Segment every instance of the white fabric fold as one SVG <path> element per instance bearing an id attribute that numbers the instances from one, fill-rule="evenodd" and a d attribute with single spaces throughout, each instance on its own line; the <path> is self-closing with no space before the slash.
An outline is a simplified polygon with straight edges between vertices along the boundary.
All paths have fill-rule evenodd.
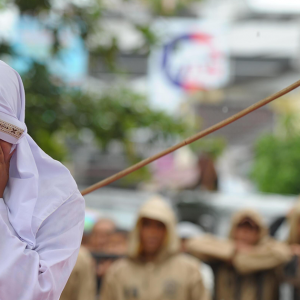
<path id="1" fill-rule="evenodd" d="M 30 249 L 27 243 L 20 240 L 17 236 L 13 227 L 8 219 L 6 204 L 0 199 L 0 275 L 0 300 L 59 300 L 62 291 L 68 279 L 77 259 L 84 223 L 84 201 L 78 190 L 61 206 L 55 211 L 43 222 L 36 235 L 36 245 L 34 249 Z"/>
<path id="2" fill-rule="evenodd" d="M 9 181 L 4 193 L 4 197 L 0 201 L 0 300 L 58 300 L 75 264 L 81 242 L 84 224 L 84 200 L 68 170 L 60 163 L 44 153 L 29 135 L 25 123 L 25 94 L 22 82 L 19 74 L 0 60 L 0 139 L 11 143 L 16 150 L 11 160 Z"/>
<path id="3" fill-rule="evenodd" d="M 34 141 L 27 132 L 25 121 L 25 94 L 22 81 L 18 73 L 0 60 L 0 120 L 16 127 L 24 131 L 20 137 L 13 136 L 13 132 L 8 134 L 2 130 L 0 125 L 0 139 L 8 142 L 16 146 L 16 151 L 12 158 L 10 168 L 10 176 L 8 184 L 4 194 L 4 200 L 7 206 L 9 220 L 19 237 L 28 244 L 31 249 L 36 245 L 36 234 L 43 221 L 60 206 L 72 196 L 77 189 L 77 185 L 68 170 L 62 164 L 48 156 Z"/>

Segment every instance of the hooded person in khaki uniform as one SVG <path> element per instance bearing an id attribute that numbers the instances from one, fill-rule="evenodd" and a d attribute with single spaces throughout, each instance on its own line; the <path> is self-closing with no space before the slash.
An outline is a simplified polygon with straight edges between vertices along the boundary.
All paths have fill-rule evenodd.
<path id="1" fill-rule="evenodd" d="M 209 235 L 191 240 L 187 245 L 187 249 L 190 253 L 211 265 L 213 269 L 215 278 L 214 295 L 214 300 L 276 300 L 279 296 L 279 277 L 276 269 L 285 263 L 290 260 L 290 250 L 285 244 L 275 241 L 269 237 L 260 215 L 254 211 L 250 210 L 243 210 L 234 215 L 228 240 L 221 240 Z"/>
<path id="2" fill-rule="evenodd" d="M 295 254 L 300 254 L 300 198 L 297 203 L 290 213 L 289 213 L 288 217 L 290 225 L 290 229 L 289 234 L 287 241 L 287 243 L 292 247 L 290 248 L 294 249 Z"/>
<path id="3" fill-rule="evenodd" d="M 60 300 L 94 300 L 96 296 L 97 291 L 96 286 L 96 279 L 95 264 L 91 255 L 88 250 L 81 246 L 79 253 L 75 266 L 63 291 L 61 295 Z"/>
<path id="4" fill-rule="evenodd" d="M 155 300 L 207 300 L 207 295 L 199 270 L 199 263 L 193 258 L 183 254 L 179 254 L 179 241 L 176 235 L 176 224 L 175 217 L 172 210 L 160 197 L 156 196 L 144 204 L 139 213 L 137 223 L 130 236 L 129 241 L 128 257 L 120 260 L 113 264 L 106 275 L 100 296 L 100 300 L 144 300 L 148 299 Z"/>
<path id="5" fill-rule="evenodd" d="M 291 295 L 291 299 L 300 300 L 300 201 L 298 201 L 296 205 L 290 213 L 289 212 L 288 219 L 290 224 L 290 228 L 289 235 L 287 241 L 293 255 L 293 257 L 289 263 L 286 266 L 284 270 L 284 281 L 290 285 L 290 290 L 289 294 Z"/>

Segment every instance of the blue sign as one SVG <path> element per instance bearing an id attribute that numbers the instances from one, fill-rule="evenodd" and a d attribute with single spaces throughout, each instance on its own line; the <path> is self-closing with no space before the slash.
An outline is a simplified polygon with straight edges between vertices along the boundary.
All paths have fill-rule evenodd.
<path id="1" fill-rule="evenodd" d="M 32 59 L 47 64 L 51 72 L 56 75 L 69 82 L 74 83 L 82 81 L 87 74 L 88 68 L 88 52 L 85 47 L 84 42 L 79 35 L 74 34 L 71 30 L 67 28 L 62 30 L 59 34 L 59 38 L 62 48 L 54 57 L 51 52 L 54 37 L 52 36 L 51 31 L 44 27 L 38 19 L 29 16 L 22 17 L 16 22 L 14 30 L 15 34 L 12 40 L 12 44 L 14 51 L 18 54 L 18 58 L 12 62 L 12 66 L 20 72 L 26 71 L 30 66 Z"/>

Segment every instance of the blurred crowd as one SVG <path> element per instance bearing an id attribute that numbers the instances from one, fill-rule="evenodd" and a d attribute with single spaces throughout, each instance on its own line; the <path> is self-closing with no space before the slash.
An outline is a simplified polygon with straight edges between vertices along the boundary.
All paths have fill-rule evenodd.
<path id="1" fill-rule="evenodd" d="M 90 232 L 85 232 L 76 265 L 61 296 L 60 300 L 127 300 L 134 299 L 165 300 L 169 299 L 188 300 L 207 300 L 211 299 L 222 300 L 295 300 L 300 298 L 300 201 L 288 215 L 276 220 L 269 230 L 258 212 L 248 209 L 237 212 L 232 218 L 230 231 L 227 238 L 223 239 L 203 232 L 199 226 L 188 222 L 177 223 L 173 210 L 161 196 L 154 196 L 141 207 L 135 226 L 130 233 L 118 228 L 112 220 L 103 218 L 97 221 Z M 284 241 L 279 241 L 273 237 L 283 226 L 288 227 L 288 233 Z"/>

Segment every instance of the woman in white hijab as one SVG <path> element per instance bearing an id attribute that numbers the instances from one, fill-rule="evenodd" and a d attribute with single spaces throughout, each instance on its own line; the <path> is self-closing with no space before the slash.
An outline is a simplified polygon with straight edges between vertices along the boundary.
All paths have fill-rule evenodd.
<path id="1" fill-rule="evenodd" d="M 0 220 L 0 300 L 58 300 L 76 261 L 82 237 L 84 222 L 84 200 L 80 193 L 74 180 L 66 168 L 43 152 L 28 134 L 25 122 L 25 95 L 23 85 L 19 74 L 0 60 Z"/>

